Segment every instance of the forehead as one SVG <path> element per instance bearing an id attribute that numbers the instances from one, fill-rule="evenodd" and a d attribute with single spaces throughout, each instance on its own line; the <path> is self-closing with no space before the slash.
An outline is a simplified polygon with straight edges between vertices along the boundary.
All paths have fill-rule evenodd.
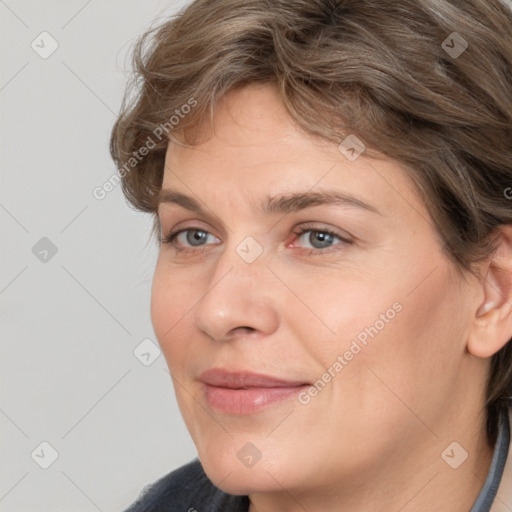
<path id="1" fill-rule="evenodd" d="M 222 201 L 222 195 L 236 192 L 253 197 L 276 196 L 282 194 L 309 191 L 314 192 L 331 190 L 353 195 L 368 203 L 378 202 L 385 209 L 405 216 L 413 212 L 426 220 L 429 215 L 412 181 L 403 167 L 383 155 L 378 159 L 366 157 L 364 152 L 353 161 L 335 143 L 312 135 L 298 127 L 286 110 L 275 87 L 269 84 L 252 85 L 230 92 L 220 100 L 214 114 L 213 125 L 205 121 L 195 129 L 195 144 L 188 147 L 171 142 L 166 155 L 165 170 L 162 188 L 172 188 L 188 195 L 215 196 Z"/>

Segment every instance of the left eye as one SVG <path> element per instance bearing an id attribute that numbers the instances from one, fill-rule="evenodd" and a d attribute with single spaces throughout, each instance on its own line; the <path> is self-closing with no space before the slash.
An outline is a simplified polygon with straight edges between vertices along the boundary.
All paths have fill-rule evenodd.
<path id="1" fill-rule="evenodd" d="M 312 230 L 305 230 L 300 233 L 298 240 L 305 244 L 307 248 L 322 249 L 328 248 L 334 245 L 339 242 L 345 241 L 340 237 L 333 233 L 328 231 Z"/>

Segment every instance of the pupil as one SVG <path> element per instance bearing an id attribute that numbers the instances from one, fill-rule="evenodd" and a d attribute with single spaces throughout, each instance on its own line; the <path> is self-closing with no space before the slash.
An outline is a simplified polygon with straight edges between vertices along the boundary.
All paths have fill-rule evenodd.
<path id="1" fill-rule="evenodd" d="M 332 242 L 333 237 L 331 234 L 320 232 L 311 233 L 310 238 L 310 243 L 316 248 L 321 248 L 328 247 Z"/>
<path id="2" fill-rule="evenodd" d="M 191 245 L 195 246 L 203 244 L 207 237 L 207 233 L 203 231 L 189 231 L 187 235 L 187 242 Z"/>

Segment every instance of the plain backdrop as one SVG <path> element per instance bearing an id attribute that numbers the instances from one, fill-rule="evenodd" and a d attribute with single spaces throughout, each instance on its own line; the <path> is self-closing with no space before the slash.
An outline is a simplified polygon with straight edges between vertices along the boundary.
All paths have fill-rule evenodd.
<path id="1" fill-rule="evenodd" d="M 158 352 L 149 314 L 151 281 L 157 253 L 156 243 L 148 240 L 152 219 L 129 208 L 118 185 L 100 201 L 92 193 L 116 172 L 108 151 L 109 134 L 121 102 L 130 66 L 129 51 L 137 37 L 153 22 L 173 14 L 185 3 L 177 0 L 0 0 L 0 152 L 1 172 L 0 195 L 1 253 L 0 276 L 1 337 L 0 368 L 0 511 L 5 512 L 120 512 L 135 500 L 143 487 L 197 456 L 196 451 L 181 418 L 164 358 Z"/>

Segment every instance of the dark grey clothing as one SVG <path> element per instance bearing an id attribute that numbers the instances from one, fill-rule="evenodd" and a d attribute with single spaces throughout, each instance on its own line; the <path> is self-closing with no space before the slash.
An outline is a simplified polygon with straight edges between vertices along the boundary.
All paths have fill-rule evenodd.
<path id="1" fill-rule="evenodd" d="M 147 488 L 133 505 L 124 512 L 247 512 L 249 507 L 249 500 L 247 496 L 235 496 L 227 494 L 213 485 L 204 472 L 199 460 L 195 460 L 171 472 Z M 502 478 L 503 472 L 508 455 L 510 439 L 510 428 L 508 416 L 504 415 L 501 420 L 499 432 L 490 469 L 487 478 L 475 503 L 469 512 L 489 512 L 494 500 Z"/>
<path id="2" fill-rule="evenodd" d="M 249 507 L 249 499 L 245 496 L 232 496 L 220 490 L 212 484 L 204 472 L 198 459 L 195 460 L 173 471 L 157 481 L 141 494 L 137 502 L 124 512 L 247 512 Z"/>

